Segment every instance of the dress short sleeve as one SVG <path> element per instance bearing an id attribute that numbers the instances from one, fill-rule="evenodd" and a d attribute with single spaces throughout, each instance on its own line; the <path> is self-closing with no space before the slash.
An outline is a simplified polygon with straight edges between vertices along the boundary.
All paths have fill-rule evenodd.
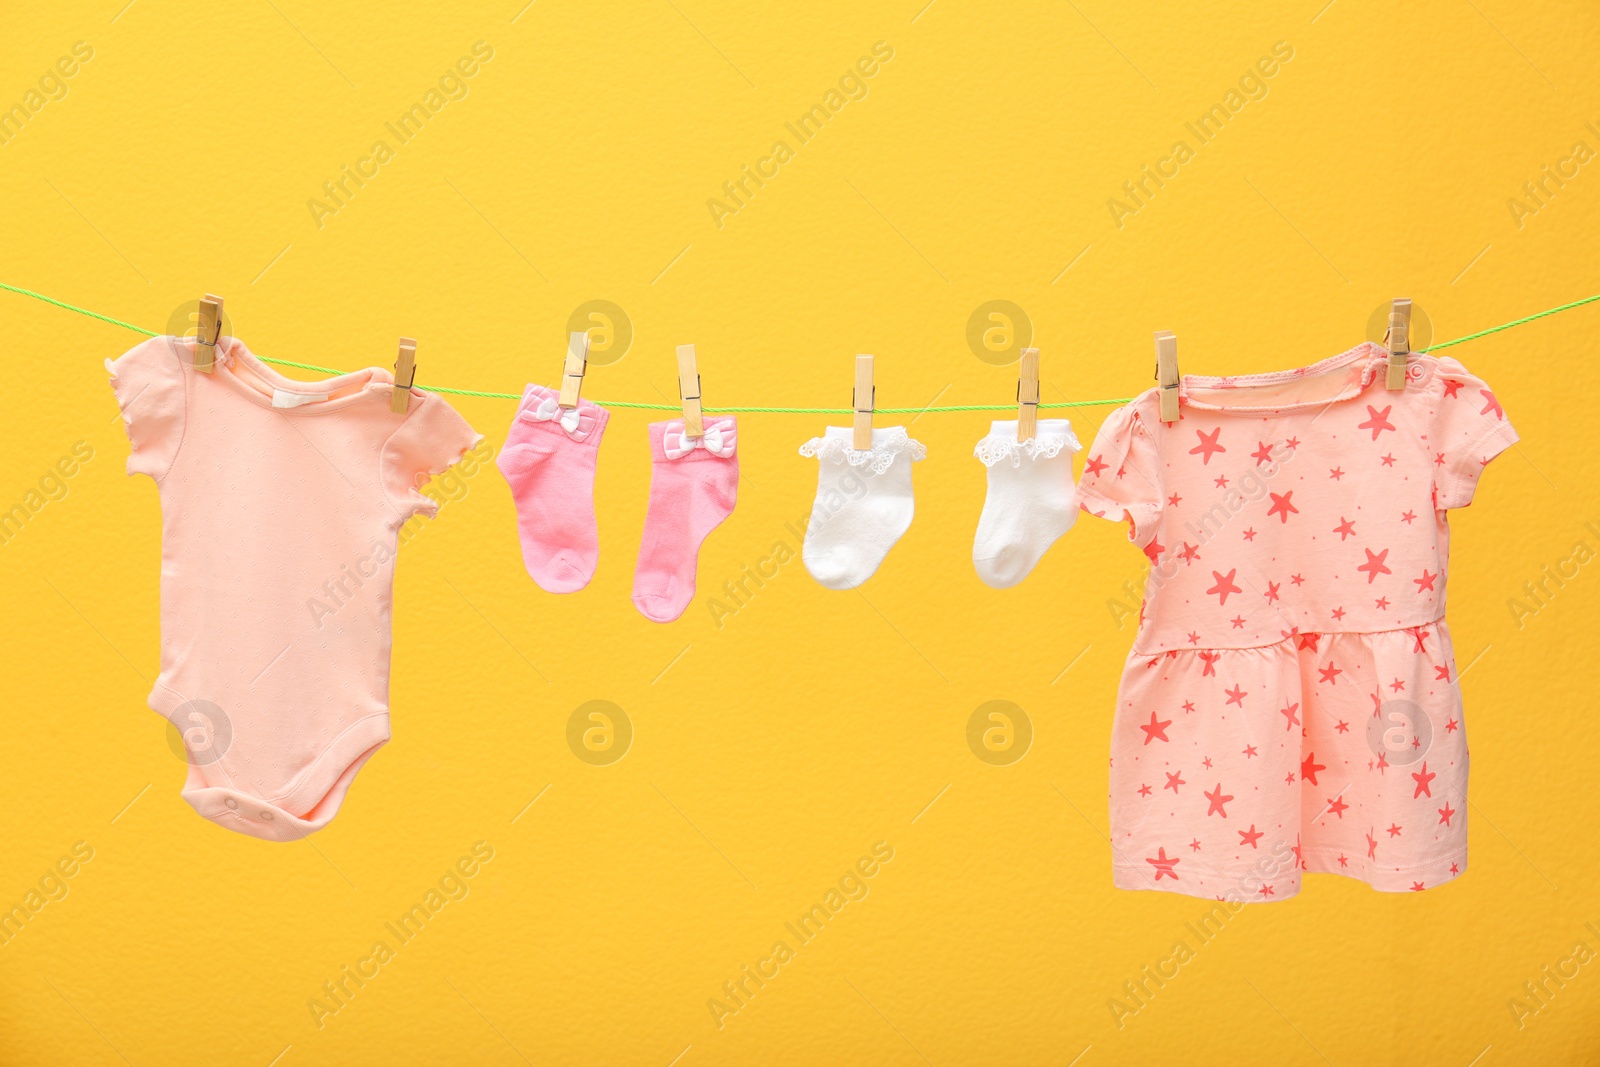
<path id="1" fill-rule="evenodd" d="M 438 510 L 438 503 L 418 491 L 427 481 L 455 463 L 482 439 L 442 397 L 433 393 L 414 393 L 410 412 L 384 445 L 381 461 L 383 484 L 389 498 L 406 519 L 419 512 L 433 516 Z"/>
<path id="2" fill-rule="evenodd" d="M 1453 359 L 1440 358 L 1434 377 L 1433 400 L 1435 407 L 1430 423 L 1429 441 L 1434 457 L 1436 509 L 1443 510 L 1468 506 L 1472 501 L 1479 477 L 1490 460 L 1519 440 L 1490 387 Z"/>
<path id="3" fill-rule="evenodd" d="M 1143 547 L 1154 538 L 1163 500 L 1158 473 L 1159 465 L 1156 442 L 1132 403 L 1114 411 L 1102 425 L 1090 450 L 1078 488 L 1079 505 L 1090 514 L 1116 521 L 1125 518 L 1130 522 L 1129 539 Z"/>
<path id="4" fill-rule="evenodd" d="M 183 437 L 185 422 L 185 389 L 183 365 L 173 337 L 155 337 L 139 344 L 115 360 L 108 359 L 105 363 L 131 446 L 126 470 L 129 475 L 144 474 L 159 482 L 172 467 Z"/>

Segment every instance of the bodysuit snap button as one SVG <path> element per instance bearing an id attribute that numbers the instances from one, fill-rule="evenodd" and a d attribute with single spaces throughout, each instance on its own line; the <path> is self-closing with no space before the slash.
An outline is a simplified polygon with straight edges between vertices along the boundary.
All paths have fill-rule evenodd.
<path id="1" fill-rule="evenodd" d="M 271 821 L 275 818 L 272 811 L 262 810 L 259 816 L 264 820 Z"/>
<path id="2" fill-rule="evenodd" d="M 224 805 L 230 809 L 236 809 L 238 806 L 237 800 L 231 797 L 229 797 L 224 800 Z"/>

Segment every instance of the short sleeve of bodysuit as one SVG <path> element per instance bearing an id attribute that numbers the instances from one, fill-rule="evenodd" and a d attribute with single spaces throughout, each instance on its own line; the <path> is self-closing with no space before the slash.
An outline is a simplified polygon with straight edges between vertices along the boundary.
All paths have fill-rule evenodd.
<path id="1" fill-rule="evenodd" d="M 1159 480 L 1159 459 L 1155 441 L 1133 403 L 1114 410 L 1102 425 L 1090 450 L 1078 489 L 1080 507 L 1092 514 L 1114 520 L 1124 517 L 1130 522 L 1129 539 L 1142 546 L 1154 538 L 1163 500 Z"/>
<path id="2" fill-rule="evenodd" d="M 179 354 L 169 338 L 157 337 L 145 341 L 115 360 L 106 360 L 106 366 L 131 446 L 127 467 L 128 474 L 144 474 L 159 482 L 173 464 L 183 436 L 185 417 L 185 384 Z"/>

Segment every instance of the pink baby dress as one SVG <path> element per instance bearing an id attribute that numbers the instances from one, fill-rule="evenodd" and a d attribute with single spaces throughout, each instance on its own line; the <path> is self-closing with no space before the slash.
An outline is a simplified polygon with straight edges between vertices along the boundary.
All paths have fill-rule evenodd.
<path id="1" fill-rule="evenodd" d="M 1422 890 L 1452 879 L 1465 870 L 1468 755 L 1450 635 L 1444 620 L 1450 509 L 1470 505 L 1483 466 L 1518 439 L 1490 389 L 1451 358 L 1412 355 L 1403 392 L 1385 389 L 1386 351 L 1369 343 L 1300 370 L 1233 378 L 1183 377 L 1178 423 L 1164 424 L 1154 389 L 1110 415 L 1090 450 L 1079 490 L 1081 507 L 1095 515 L 1130 521 L 1130 536 L 1150 560 L 1136 638 L 1121 680 L 1113 729 L 1110 804 L 1115 885 L 1235 901 L 1280 900 L 1297 893 L 1304 870 L 1349 875 L 1384 891 Z"/>

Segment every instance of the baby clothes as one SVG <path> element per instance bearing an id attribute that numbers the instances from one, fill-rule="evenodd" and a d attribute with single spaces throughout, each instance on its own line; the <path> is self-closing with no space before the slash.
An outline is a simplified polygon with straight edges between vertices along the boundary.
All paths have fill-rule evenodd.
<path id="1" fill-rule="evenodd" d="M 1017 420 L 993 422 L 990 433 L 975 446 L 975 455 L 988 469 L 987 492 L 974 541 L 973 560 L 980 579 L 995 589 L 1005 589 L 1025 579 L 1044 553 L 1074 524 L 1077 512 L 1070 456 L 1081 448 L 1068 419 L 1038 419 L 1034 436 L 1026 442 L 1017 442 Z"/>
<path id="2" fill-rule="evenodd" d="M 702 437 L 688 437 L 682 418 L 650 424 L 648 429 L 653 461 L 650 495 L 631 597 L 638 610 L 652 621 L 664 623 L 678 619 L 694 598 L 698 553 L 706 537 L 730 515 L 736 503 L 739 471 L 736 449 L 736 419 L 729 417 L 704 419 Z"/>
<path id="3" fill-rule="evenodd" d="M 899 538 L 908 530 L 914 514 L 911 465 L 926 456 L 925 446 L 909 437 L 904 427 L 873 429 L 871 448 L 859 450 L 853 447 L 853 429 L 846 427 L 827 427 L 824 437 L 811 439 L 801 446 L 800 455 L 820 458 L 818 490 L 808 522 L 802 550 L 803 563 L 813 578 L 826 587 L 841 590 L 855 588 L 870 578 Z"/>
<path id="4" fill-rule="evenodd" d="M 496 463 L 511 488 L 517 512 L 519 536 L 526 570 L 541 588 L 552 593 L 574 592 L 585 587 L 593 576 L 598 556 L 597 526 L 594 505 L 594 485 L 598 448 L 609 418 L 609 411 L 583 399 L 572 410 L 559 407 L 557 391 L 531 383 L 526 389 Z"/>
<path id="5" fill-rule="evenodd" d="M 212 374 L 193 368 L 193 341 L 157 336 L 107 364 L 131 444 L 128 473 L 149 475 L 158 485 L 162 514 L 161 663 L 148 704 L 183 730 L 190 761 L 183 796 L 199 813 L 227 828 L 269 840 L 297 840 L 326 825 L 337 811 L 357 771 L 390 736 L 388 716 L 392 584 L 398 529 L 411 515 L 438 510 L 417 488 L 482 440 L 439 395 L 413 391 L 408 414 L 392 413 L 393 375 L 376 367 L 314 382 L 292 380 L 273 371 L 235 338 L 220 338 Z"/>
<path id="6" fill-rule="evenodd" d="M 1084 509 L 1131 523 L 1130 536 L 1151 561 L 1138 630 L 1121 682 L 1113 730 L 1110 799 L 1115 884 L 1241 901 L 1283 899 L 1298 892 L 1302 870 L 1346 874 L 1384 891 L 1424 890 L 1454 878 L 1466 867 L 1467 750 L 1450 633 L 1444 621 L 1449 509 L 1470 505 L 1483 465 L 1518 439 L 1490 389 L 1451 358 L 1412 355 L 1403 392 L 1385 389 L 1386 351 L 1370 343 L 1297 371 L 1230 378 L 1183 377 L 1180 422 L 1162 424 L 1155 389 L 1110 415 L 1091 449 L 1078 494 Z"/>

